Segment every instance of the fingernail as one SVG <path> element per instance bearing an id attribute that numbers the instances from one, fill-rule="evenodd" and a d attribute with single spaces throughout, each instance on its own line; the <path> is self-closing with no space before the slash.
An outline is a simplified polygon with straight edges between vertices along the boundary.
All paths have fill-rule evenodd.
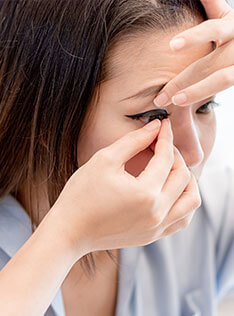
<path id="1" fill-rule="evenodd" d="M 154 102 L 156 106 L 162 106 L 166 104 L 169 100 L 169 99 L 166 93 L 164 92 L 163 92 L 154 99 Z"/>
<path id="2" fill-rule="evenodd" d="M 152 131 L 160 127 L 161 123 L 161 121 L 157 119 L 155 120 L 154 120 L 143 127 L 149 131 Z"/>
<path id="3" fill-rule="evenodd" d="M 172 50 L 177 50 L 182 49 L 185 45 L 185 39 L 183 38 L 177 38 L 170 41 L 170 46 Z"/>
<path id="4" fill-rule="evenodd" d="M 172 99 L 173 104 L 177 105 L 181 105 L 185 103 L 186 103 L 187 99 L 187 97 L 185 93 L 180 93 L 180 94 L 173 96 Z"/>

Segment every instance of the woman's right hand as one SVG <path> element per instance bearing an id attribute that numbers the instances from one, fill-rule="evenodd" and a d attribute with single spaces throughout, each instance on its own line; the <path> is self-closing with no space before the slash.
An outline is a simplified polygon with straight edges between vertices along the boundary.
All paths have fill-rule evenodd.
<path id="1" fill-rule="evenodd" d="M 67 240 L 74 251 L 79 251 L 82 245 L 84 255 L 93 251 L 115 249 L 132 246 L 140 246 L 149 244 L 168 234 L 173 233 L 188 226 L 196 208 L 200 206 L 201 201 L 199 192 L 195 178 L 188 169 L 180 153 L 173 145 L 173 136 L 169 120 L 164 120 L 160 128 L 160 121 L 156 120 L 140 129 L 129 133 L 111 145 L 99 151 L 85 164 L 74 173 L 67 183 L 50 212 L 56 216 L 56 222 Z M 127 161 L 143 150 L 150 146 L 158 135 L 154 155 L 142 173 L 136 178 L 125 171 L 124 167 Z M 148 127 L 154 128 L 148 131 Z"/>

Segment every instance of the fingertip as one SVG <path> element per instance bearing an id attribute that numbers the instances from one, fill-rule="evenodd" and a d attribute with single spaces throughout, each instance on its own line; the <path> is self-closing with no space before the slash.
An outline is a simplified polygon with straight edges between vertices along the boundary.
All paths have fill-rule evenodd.
<path id="1" fill-rule="evenodd" d="M 169 128 L 171 128 L 171 122 L 169 118 L 165 118 L 167 119 L 163 119 L 162 123 L 163 121 L 163 123 L 168 125 Z"/>
<path id="2" fill-rule="evenodd" d="M 161 121 L 158 119 L 156 119 L 152 121 L 143 127 L 145 129 L 152 132 L 158 130 L 159 130 L 159 129 L 161 125 Z"/>
<path id="3" fill-rule="evenodd" d="M 174 105 L 181 106 L 185 106 L 187 104 L 188 98 L 186 93 L 185 92 L 181 92 L 172 97 L 172 101 Z"/>
<path id="4" fill-rule="evenodd" d="M 179 38 L 175 38 L 171 40 L 169 44 L 172 51 L 176 51 L 180 50 L 185 47 L 186 43 L 185 39 L 181 37 Z"/>
<path id="5" fill-rule="evenodd" d="M 157 107 L 161 107 L 164 106 L 164 107 L 168 105 L 170 100 L 169 99 L 169 98 L 166 92 L 164 91 L 158 95 L 153 101 L 154 103 Z"/>
<path id="6" fill-rule="evenodd" d="M 166 135 L 166 138 L 173 139 L 173 134 L 171 124 L 171 122 L 169 118 L 162 120 L 162 126 L 160 134 L 159 138 L 160 137 L 165 137 Z"/>

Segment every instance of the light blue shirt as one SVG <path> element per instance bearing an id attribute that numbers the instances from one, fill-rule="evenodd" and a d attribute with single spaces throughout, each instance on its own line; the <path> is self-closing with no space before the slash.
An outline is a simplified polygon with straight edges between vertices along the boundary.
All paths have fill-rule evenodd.
<path id="1" fill-rule="evenodd" d="M 116 316 L 210 316 L 215 314 L 217 300 L 234 289 L 234 176 L 231 170 L 218 170 L 214 172 L 205 172 L 200 182 L 200 186 L 203 202 L 202 206 L 197 211 L 190 226 L 186 229 L 173 235 L 143 247 L 131 247 L 120 250 L 120 262 Z M 31 235 L 31 225 L 29 217 L 18 202 L 9 194 L 8 196 L 0 200 L 0 268 L 2 268 Z M 50 316 L 65 316 L 62 294 L 60 289 L 51 304 L 45 315 Z"/>

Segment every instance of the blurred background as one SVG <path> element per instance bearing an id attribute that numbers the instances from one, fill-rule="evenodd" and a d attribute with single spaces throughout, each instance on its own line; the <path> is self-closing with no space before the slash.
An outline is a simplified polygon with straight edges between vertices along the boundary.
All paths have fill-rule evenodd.
<path id="1" fill-rule="evenodd" d="M 217 121 L 217 134 L 216 143 L 207 165 L 208 168 L 216 168 L 217 166 L 221 166 L 228 165 L 234 168 L 234 87 L 233 87 L 218 94 L 217 93 L 216 102 L 220 103 L 220 106 L 215 109 L 216 113 Z M 219 311 L 218 316 L 234 316 L 234 292 L 230 296 L 221 301 L 219 305 Z M 234 256 L 233 258 L 233 270 L 234 268 Z"/>
<path id="2" fill-rule="evenodd" d="M 218 94 L 215 101 L 221 104 L 215 109 L 216 113 L 217 123 L 217 134 L 216 143 L 208 163 L 209 166 L 217 165 L 221 165 L 228 164 L 234 168 L 234 87 L 226 90 Z"/>
<path id="3" fill-rule="evenodd" d="M 220 103 L 220 107 L 216 108 L 217 124 L 217 137 L 215 146 L 210 158 L 208 162 L 208 167 L 222 166 L 226 164 L 234 168 L 234 87 L 233 87 L 218 94 L 217 93 L 216 102 Z M 220 302 L 218 316 L 234 316 L 234 292 L 227 297 L 227 298 Z M 234 0 L 228 0 L 227 2 L 234 8 Z M 234 268 L 234 257 L 233 259 L 233 270 Z"/>

